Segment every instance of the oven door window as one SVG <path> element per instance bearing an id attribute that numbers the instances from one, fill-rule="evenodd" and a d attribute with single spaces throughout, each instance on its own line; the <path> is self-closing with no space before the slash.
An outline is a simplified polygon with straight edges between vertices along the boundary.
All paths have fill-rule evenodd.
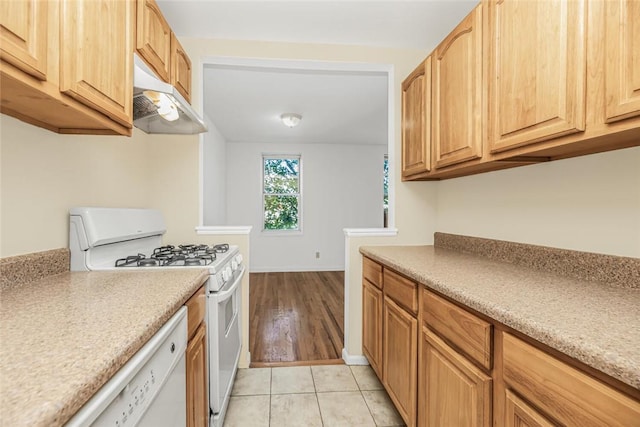
<path id="1" fill-rule="evenodd" d="M 219 304 L 219 321 L 220 331 L 224 331 L 224 337 L 228 336 L 230 329 L 233 325 L 235 318 L 237 314 L 237 306 L 238 302 L 237 299 L 238 293 L 234 292 L 232 296 Z"/>

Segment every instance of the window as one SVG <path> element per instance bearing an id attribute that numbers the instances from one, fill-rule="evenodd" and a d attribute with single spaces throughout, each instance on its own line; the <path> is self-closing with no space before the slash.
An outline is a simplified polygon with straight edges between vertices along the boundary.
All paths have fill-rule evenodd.
<path id="1" fill-rule="evenodd" d="M 301 155 L 263 155 L 263 209 L 264 217 L 263 230 L 301 230 L 300 218 L 301 196 L 300 173 Z"/>

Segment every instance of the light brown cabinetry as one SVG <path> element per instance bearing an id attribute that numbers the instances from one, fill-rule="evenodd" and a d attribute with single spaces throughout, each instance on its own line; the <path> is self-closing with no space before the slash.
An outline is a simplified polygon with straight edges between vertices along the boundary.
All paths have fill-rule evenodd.
<path id="1" fill-rule="evenodd" d="M 431 167 L 431 57 L 428 57 L 402 82 L 402 179 L 418 174 L 428 172 Z"/>
<path id="2" fill-rule="evenodd" d="M 383 383 L 400 414 L 408 426 L 415 426 L 416 418 L 417 392 L 417 330 L 418 324 L 417 319 L 397 304 L 391 298 L 384 296 L 384 325 L 382 362 L 383 366 Z"/>
<path id="3" fill-rule="evenodd" d="M 561 425 L 586 427 L 591 426 L 640 426 L 640 402 L 634 400 L 518 338 L 508 333 L 503 333 L 503 374 L 507 392 L 506 403 L 505 425 L 515 412 L 524 405 L 538 408 L 537 416 L 543 420 L 549 419 Z M 518 404 L 518 400 L 531 403 Z M 514 393 L 518 395 L 517 399 L 513 398 Z M 543 426 L 543 421 L 538 421 Z"/>
<path id="4" fill-rule="evenodd" d="M 430 55 L 432 63 L 432 110 L 425 112 L 424 122 L 431 121 L 432 170 L 403 175 L 403 180 L 428 180 L 445 179 L 636 146 L 640 146 L 640 5 L 635 0 L 550 0 L 546 1 L 482 0 L 480 5 L 457 26 Z M 415 153 L 415 147 L 403 142 L 403 152 Z M 412 116 L 411 107 L 403 104 L 403 116 Z M 411 130 L 403 128 L 403 135 Z"/>
<path id="5" fill-rule="evenodd" d="M 105 0 L 84 2 L 75 0 L 63 0 L 61 7 L 61 39 L 64 45 L 60 51 L 60 91 L 97 110 L 125 126 L 130 126 L 132 118 L 133 79 L 132 72 L 132 34 L 133 16 L 130 4 L 119 0 Z"/>
<path id="6" fill-rule="evenodd" d="M 206 299 L 203 286 L 186 303 L 188 314 L 188 333 L 189 339 L 186 351 L 186 374 L 187 422 L 187 427 L 208 427 L 209 405 L 207 392 L 209 379 L 208 377 L 206 352 L 207 348 L 205 315 Z"/>
<path id="7" fill-rule="evenodd" d="M 504 425 L 507 427 L 552 427 L 555 425 L 548 420 L 534 408 L 521 399 L 515 394 L 509 390 L 506 390 L 505 397 L 506 401 L 505 405 L 506 405 Z"/>
<path id="8" fill-rule="evenodd" d="M 0 3 L 0 48 L 2 60 L 6 61 L 22 71 L 40 80 L 45 80 L 47 71 L 47 57 L 48 23 L 47 18 L 48 2 L 37 0 L 5 1 Z"/>
<path id="9" fill-rule="evenodd" d="M 482 4 L 476 7 L 444 40 L 433 52 L 433 146 L 435 167 L 439 168 L 482 157 L 482 36 L 482 20 L 483 8 Z"/>
<path id="10" fill-rule="evenodd" d="M 383 298 L 382 291 L 365 279 L 363 281 L 363 328 L 362 345 L 364 354 L 367 358 L 371 366 L 378 376 L 382 378 L 382 368 L 381 364 L 382 356 L 382 344 L 383 304 Z"/>
<path id="11" fill-rule="evenodd" d="M 491 415 L 492 401 L 491 397 L 492 389 L 492 379 L 454 350 L 435 334 L 424 326 L 422 331 L 419 406 L 421 411 L 419 426 L 424 427 L 438 427 L 442 426 L 457 427 L 488 427 L 492 426 Z"/>
<path id="12" fill-rule="evenodd" d="M 421 293 L 421 315 L 422 327 L 420 343 L 419 374 L 419 427 L 453 426 L 489 427 L 492 423 L 492 379 L 489 374 L 492 366 L 492 325 L 430 291 L 423 289 Z"/>
<path id="13" fill-rule="evenodd" d="M 0 2 L 0 22 L 2 41 L 0 72 L 1 112 L 29 123 L 60 133 L 111 134 L 131 135 L 132 122 L 132 80 L 133 24 L 134 14 L 133 3 L 114 0 L 97 0 L 89 2 L 70 0 Z"/>
<path id="14" fill-rule="evenodd" d="M 606 2 L 605 18 L 606 34 L 606 48 L 607 56 L 605 62 L 606 72 L 606 119 L 607 123 L 615 122 L 623 119 L 640 115 L 640 3 L 636 0 L 611 0 Z"/>
<path id="15" fill-rule="evenodd" d="M 191 76 L 192 70 L 191 61 L 164 17 L 155 0 L 137 0 L 137 24 L 136 49 L 138 53 L 156 74 L 164 81 L 173 85 L 189 104 L 191 100 Z"/>
<path id="16" fill-rule="evenodd" d="M 408 426 L 416 426 L 418 334 L 418 323 L 416 315 L 418 309 L 417 292 L 417 284 L 382 266 L 368 258 L 363 257 L 363 331 L 362 340 L 363 352 L 375 372 L 380 379 L 403 419 Z"/>
<path id="17" fill-rule="evenodd" d="M 167 82 L 171 82 L 171 29 L 159 8 L 155 0 L 137 0 L 137 22 L 136 49 L 139 54 L 161 79 Z"/>
<path id="18" fill-rule="evenodd" d="M 171 39 L 171 82 L 188 102 L 191 103 L 191 75 L 192 71 L 190 59 L 174 34 L 172 32 Z"/>
<path id="19" fill-rule="evenodd" d="M 527 2 L 512 0 L 489 1 L 490 28 L 489 37 L 491 44 L 489 59 L 489 145 L 491 152 L 497 152 L 585 130 L 586 60 L 586 0 L 567 1 L 553 0 Z"/>
<path id="20" fill-rule="evenodd" d="M 640 427 L 640 391 L 633 389 L 540 344 L 498 322 L 428 289 L 384 266 L 365 258 L 363 274 L 365 308 L 366 312 L 383 311 L 382 356 L 376 363 L 382 366 L 382 373 L 376 371 L 394 404 L 408 426 L 433 427 L 505 426 L 510 427 L 547 427 L 561 425 L 572 427 L 629 426 Z M 378 328 L 379 324 L 366 319 L 365 313 L 363 336 L 371 332 L 369 328 Z M 411 283 L 419 298 L 416 316 L 411 308 L 414 300 Z M 377 279 L 381 271 L 382 275 L 381 290 L 365 277 Z M 375 297 L 366 302 L 371 288 Z M 384 301 L 380 307 L 381 294 Z"/>

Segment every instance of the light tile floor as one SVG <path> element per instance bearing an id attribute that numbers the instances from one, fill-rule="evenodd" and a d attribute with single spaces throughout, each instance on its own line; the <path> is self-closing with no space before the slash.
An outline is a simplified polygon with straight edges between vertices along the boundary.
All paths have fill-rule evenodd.
<path id="1" fill-rule="evenodd" d="M 401 418 L 370 366 L 327 365 L 329 366 L 313 366 L 240 369 L 237 374 L 225 420 L 224 427 L 377 427 L 405 426 Z"/>

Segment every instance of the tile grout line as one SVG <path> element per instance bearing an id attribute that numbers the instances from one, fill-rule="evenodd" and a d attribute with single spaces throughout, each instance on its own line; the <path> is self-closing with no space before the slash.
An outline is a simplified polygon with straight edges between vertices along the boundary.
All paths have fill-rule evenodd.
<path id="1" fill-rule="evenodd" d="M 316 402 L 317 404 L 320 417 L 321 427 L 324 427 L 324 420 L 322 414 L 322 412 L 320 407 L 318 393 L 315 382 L 315 378 L 313 374 L 313 367 L 309 365 L 309 368 L 311 376 L 314 389 L 314 394 L 316 398 Z"/>
<path id="2" fill-rule="evenodd" d="M 358 381 L 357 380 L 353 371 L 353 370 L 350 365 L 348 365 L 351 373 L 358 388 L 360 394 L 367 408 L 375 426 L 377 427 L 379 425 L 378 424 L 369 404 L 364 396 L 363 392 L 362 387 Z"/>

